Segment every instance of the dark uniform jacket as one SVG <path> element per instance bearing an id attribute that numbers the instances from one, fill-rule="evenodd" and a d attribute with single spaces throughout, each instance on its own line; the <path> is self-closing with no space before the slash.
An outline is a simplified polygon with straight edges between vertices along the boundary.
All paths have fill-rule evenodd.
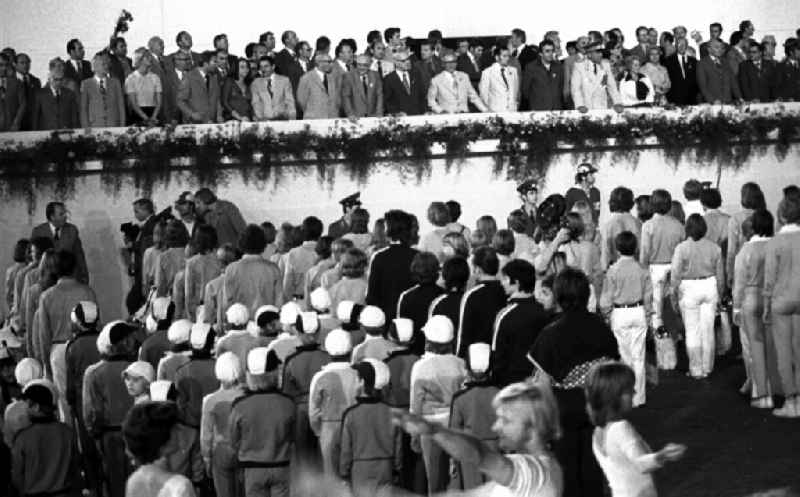
<path id="1" fill-rule="evenodd" d="M 562 100 L 564 81 L 564 72 L 561 63 L 557 61 L 551 62 L 549 71 L 544 65 L 540 58 L 531 62 L 525 66 L 522 76 L 521 91 L 528 101 L 529 110 L 538 111 L 564 109 Z"/>
<path id="2" fill-rule="evenodd" d="M 412 320 L 414 324 L 414 333 L 411 348 L 414 353 L 421 354 L 424 352 L 425 340 L 422 328 L 428 320 L 429 310 L 431 303 L 440 295 L 444 293 L 443 289 L 434 283 L 423 285 L 416 285 L 403 292 L 398 298 L 397 309 L 397 317 L 408 318 Z"/>
<path id="3" fill-rule="evenodd" d="M 321 370 L 324 365 L 329 363 L 331 359 L 327 353 L 320 349 L 318 344 L 315 343 L 298 347 L 294 353 L 288 356 L 284 364 L 283 374 L 282 389 L 284 393 L 293 399 L 296 404 L 301 404 L 308 403 L 308 399 L 311 381 L 314 375 Z"/>
<path id="4" fill-rule="evenodd" d="M 384 390 L 384 398 L 387 404 L 399 408 L 408 408 L 410 403 L 410 377 L 412 368 L 414 363 L 419 360 L 419 356 L 406 349 L 394 350 L 385 361 L 390 371 L 390 380 Z"/>
<path id="5" fill-rule="evenodd" d="M 784 100 L 800 101 L 800 63 L 787 60 L 779 64 L 777 68 L 776 84 L 776 88 L 774 97 Z"/>
<path id="6" fill-rule="evenodd" d="M 343 217 L 342 218 L 330 224 L 328 228 L 328 236 L 329 236 L 335 239 L 339 238 L 346 234 L 350 232 L 351 227 L 347 224 Z"/>
<path id="7" fill-rule="evenodd" d="M 162 330 L 158 330 L 148 336 L 141 345 L 139 352 L 139 360 L 145 361 L 149 363 L 153 366 L 154 371 L 157 371 L 159 363 L 162 358 L 165 354 L 172 346 L 167 337 L 167 329 Z"/>
<path id="8" fill-rule="evenodd" d="M 682 72 L 679 58 L 679 54 L 675 53 L 664 60 L 664 65 L 667 70 L 671 85 L 670 89 L 667 93 L 667 98 L 669 102 L 677 105 L 693 105 L 697 103 L 698 92 L 696 71 L 698 62 L 696 58 L 684 55 L 685 59 Z"/>
<path id="9" fill-rule="evenodd" d="M 456 351 L 459 357 L 465 358 L 470 345 L 478 342 L 491 343 L 495 318 L 497 314 L 506 304 L 506 294 L 499 280 L 485 280 L 477 283 L 475 287 L 466 292 L 462 299 L 457 337 Z"/>
<path id="10" fill-rule="evenodd" d="M 234 401 L 232 406 L 229 425 L 231 445 L 236 454 L 240 467 L 254 467 L 270 465 L 289 465 L 294 437 L 296 419 L 294 402 L 291 398 L 275 389 L 265 391 L 249 392 Z"/>
<path id="11" fill-rule="evenodd" d="M 370 267 L 366 304 L 380 307 L 383 311 L 388 322 L 395 318 L 397 302 L 401 293 L 413 285 L 410 268 L 411 262 L 418 251 L 406 245 L 398 243 L 393 243 L 387 247 L 374 253 Z"/>
<path id="12" fill-rule="evenodd" d="M 468 432 L 489 445 L 496 446 L 498 439 L 492 428 L 497 416 L 491 402 L 500 389 L 490 382 L 466 382 L 465 388 L 454 394 L 451 404 L 450 427 L 455 430 Z M 486 479 L 477 467 L 458 464 L 459 489 L 468 490 L 485 483 Z"/>
<path id="13" fill-rule="evenodd" d="M 84 376 L 82 397 L 84 421 L 88 432 L 95 437 L 99 437 L 106 431 L 120 431 L 125 416 L 133 405 L 133 398 L 128 393 L 122 377 L 122 373 L 130 363 L 126 358 L 119 356 L 114 356 L 91 365 L 86 371 Z"/>
<path id="14" fill-rule="evenodd" d="M 760 102 L 769 102 L 774 99 L 776 80 L 776 64 L 772 61 L 761 60 L 760 68 L 752 61 L 748 60 L 741 63 L 739 67 L 738 80 L 743 99 L 749 101 L 757 100 Z"/>
<path id="15" fill-rule="evenodd" d="M 66 350 L 67 382 L 66 400 L 75 412 L 75 416 L 80 416 L 82 405 L 82 388 L 85 371 L 92 365 L 100 361 L 100 355 L 98 351 L 96 342 L 99 333 L 95 330 L 91 330 L 76 335 L 73 339 L 68 342 Z"/>
<path id="16" fill-rule="evenodd" d="M 178 394 L 177 402 L 184 422 L 189 426 L 195 428 L 200 427 L 203 398 L 219 388 L 219 382 L 215 375 L 215 360 L 210 358 L 194 358 L 189 362 L 178 369 L 175 376 L 175 384 Z"/>
<path id="17" fill-rule="evenodd" d="M 20 432 L 14 442 L 12 450 L 12 481 L 21 495 L 61 495 L 61 492 L 78 491 L 82 486 L 80 482 L 80 472 L 78 468 L 78 452 L 73 432 L 66 424 L 53 420 L 34 420 L 31 426 Z"/>
<path id="18" fill-rule="evenodd" d="M 438 296 L 431 304 L 428 311 L 428 319 L 435 315 L 443 315 L 449 318 L 454 325 L 454 329 L 458 329 L 459 325 L 460 311 L 460 307 L 464 292 L 452 290 Z"/>
<path id="19" fill-rule="evenodd" d="M 532 366 L 526 355 L 541 331 L 548 323 L 548 317 L 543 307 L 532 297 L 510 299 L 508 305 L 497 314 L 492 342 L 492 368 L 495 381 L 498 385 L 503 386 L 523 380 L 531 374 Z"/>

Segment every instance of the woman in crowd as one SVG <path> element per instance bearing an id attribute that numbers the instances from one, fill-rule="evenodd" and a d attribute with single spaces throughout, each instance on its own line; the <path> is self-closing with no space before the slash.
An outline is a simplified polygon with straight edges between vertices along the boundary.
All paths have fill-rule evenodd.
<path id="1" fill-rule="evenodd" d="M 225 80 L 222 86 L 222 104 L 225 118 L 248 122 L 253 119 L 253 111 L 251 103 L 252 98 L 250 88 L 250 84 L 253 78 L 250 75 L 250 68 L 247 59 L 239 58 L 236 63 L 231 69 L 230 75 Z"/>
<path id="2" fill-rule="evenodd" d="M 373 242 L 373 238 L 369 231 L 369 224 L 370 216 L 368 210 L 361 208 L 356 208 L 352 213 L 350 219 L 350 232 L 344 235 L 343 238 L 351 240 L 356 248 L 366 253 Z"/>
<path id="3" fill-rule="evenodd" d="M 345 301 L 353 301 L 354 303 L 364 305 L 366 298 L 368 283 L 366 276 L 366 272 L 368 261 L 365 253 L 357 248 L 351 248 L 342 256 L 341 279 L 329 289 L 331 300 L 331 309 L 337 309 L 340 302 Z"/>
<path id="4" fill-rule="evenodd" d="M 497 225 L 495 219 L 491 216 L 486 215 L 479 217 L 476 223 L 476 228 L 473 234 L 473 238 L 476 233 L 481 232 L 485 238 L 485 242 L 483 243 L 489 244 L 493 238 L 497 230 Z M 472 244 L 473 246 L 476 244 Z"/>
<path id="5" fill-rule="evenodd" d="M 657 47 L 651 47 L 648 52 L 648 61 L 642 66 L 641 71 L 651 81 L 655 94 L 655 99 L 654 101 L 656 105 L 662 105 L 666 103 L 666 93 L 671 89 L 671 84 L 666 67 L 662 65 L 661 49 Z"/>
<path id="6" fill-rule="evenodd" d="M 622 105 L 626 107 L 635 107 L 651 105 L 655 102 L 655 91 L 653 83 L 648 76 L 641 72 L 641 62 L 637 57 L 629 56 L 625 60 L 626 70 L 622 73 L 619 83 L 619 92 L 621 99 Z"/>
<path id="7" fill-rule="evenodd" d="M 152 55 L 146 48 L 141 47 L 134 52 L 134 66 L 135 70 L 128 75 L 124 83 L 124 89 L 128 99 L 130 119 L 130 124 L 145 126 L 157 125 L 159 113 L 162 105 L 162 96 L 163 92 L 161 80 L 157 74 L 150 71 L 153 61 Z"/>
<path id="8" fill-rule="evenodd" d="M 155 270 L 155 283 L 157 296 L 162 297 L 170 295 L 175 277 L 184 267 L 186 258 L 185 253 L 187 242 L 187 232 L 182 223 L 178 220 L 173 219 L 167 222 L 164 232 L 166 249 L 163 253 L 159 254 Z"/>
<path id="9" fill-rule="evenodd" d="M 55 249 L 48 249 L 43 255 L 38 268 L 39 277 L 37 282 L 26 288 L 23 304 L 25 324 L 27 331 L 26 338 L 29 354 L 38 359 L 44 364 L 46 370 L 50 371 L 50 362 L 48 353 L 41 348 L 40 338 L 39 298 L 43 292 L 55 285 L 58 281 L 55 253 Z"/>
<path id="10" fill-rule="evenodd" d="M 766 209 L 766 204 L 763 192 L 757 183 L 748 182 L 742 185 L 740 192 L 740 201 L 741 209 L 733 214 L 728 221 L 727 231 L 726 274 L 728 279 L 727 283 L 729 288 L 733 288 L 734 262 L 735 258 L 745 241 L 742 231 L 742 224 L 757 210 L 761 210 Z"/>
<path id="11" fill-rule="evenodd" d="M 420 251 L 430 252 L 434 254 L 440 262 L 444 260 L 443 247 L 443 238 L 451 231 L 448 227 L 450 220 L 450 212 L 447 206 L 444 202 L 432 202 L 429 206 L 427 212 L 428 221 L 434 226 L 433 230 L 422 237 L 418 247 Z"/>
<path id="12" fill-rule="evenodd" d="M 501 229 L 496 232 L 492 239 L 491 247 L 496 251 L 499 262 L 499 271 L 511 260 L 515 250 L 515 239 L 514 234 L 511 230 L 505 229 Z"/>
<path id="13" fill-rule="evenodd" d="M 444 257 L 444 261 L 445 261 L 453 257 L 459 257 L 464 259 L 468 259 L 470 252 L 470 246 L 465 236 L 460 233 L 451 232 L 444 236 L 442 240 L 442 250 Z"/>
<path id="14" fill-rule="evenodd" d="M 145 249 L 143 257 L 142 268 L 142 284 L 143 296 L 147 297 L 155 285 L 155 276 L 156 268 L 160 254 L 166 251 L 167 248 L 165 235 L 166 221 L 158 221 L 153 230 L 153 245 Z"/>
<path id="15" fill-rule="evenodd" d="M 29 253 L 30 241 L 27 239 L 19 239 L 15 245 L 13 253 L 13 264 L 6 269 L 5 278 L 4 294 L 8 310 L 13 308 L 14 282 L 17 274 L 29 264 Z"/>

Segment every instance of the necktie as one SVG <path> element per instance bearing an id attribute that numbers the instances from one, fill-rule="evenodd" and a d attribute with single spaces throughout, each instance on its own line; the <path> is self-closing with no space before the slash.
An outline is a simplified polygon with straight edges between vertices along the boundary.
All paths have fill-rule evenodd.
<path id="1" fill-rule="evenodd" d="M 512 53 L 512 57 L 517 57 L 518 55 L 518 49 L 514 49 Z"/>
<path id="2" fill-rule="evenodd" d="M 501 68 L 501 76 L 503 81 L 506 88 L 507 89 L 509 89 L 509 85 L 505 72 L 505 68 Z"/>
<path id="3" fill-rule="evenodd" d="M 594 73 L 596 76 L 598 72 L 598 68 L 596 63 L 593 64 L 594 68 Z"/>
<path id="4" fill-rule="evenodd" d="M 407 72 L 403 71 L 402 80 L 402 82 L 405 88 L 406 92 L 410 94 L 410 85 Z"/>
<path id="5" fill-rule="evenodd" d="M 29 86 L 29 75 L 25 74 L 27 75 L 24 75 L 24 80 L 25 86 Z"/>
<path id="6" fill-rule="evenodd" d="M 100 93 L 104 95 L 105 95 L 106 92 L 105 79 L 100 79 L 99 85 Z"/>
<path id="7" fill-rule="evenodd" d="M 60 90 L 56 90 L 55 95 L 56 102 L 59 103 L 60 101 Z"/>
<path id="8" fill-rule="evenodd" d="M 56 241 L 58 241 L 60 238 L 60 228 L 55 228 L 54 239 Z"/>
<path id="9" fill-rule="evenodd" d="M 267 90 L 271 99 L 273 96 L 272 87 L 272 83 L 271 78 L 267 78 Z"/>
<path id="10" fill-rule="evenodd" d="M 382 64 L 380 60 L 378 60 L 377 63 L 377 68 L 378 72 L 382 77 L 383 75 L 382 68 Z"/>
<path id="11" fill-rule="evenodd" d="M 685 68 L 685 64 L 684 55 L 681 55 L 679 58 L 680 63 L 680 67 L 683 79 L 686 79 Z"/>
<path id="12" fill-rule="evenodd" d="M 206 90 L 208 91 L 210 87 L 210 74 L 205 74 L 205 82 Z"/>
<path id="13" fill-rule="evenodd" d="M 326 94 L 329 90 L 329 86 L 328 83 L 327 74 L 323 74 L 323 85 L 326 92 Z"/>
<path id="14" fill-rule="evenodd" d="M 362 75 L 361 80 L 362 78 L 362 83 L 363 89 L 365 96 L 367 95 L 368 91 L 368 82 L 367 77 L 366 75 Z"/>

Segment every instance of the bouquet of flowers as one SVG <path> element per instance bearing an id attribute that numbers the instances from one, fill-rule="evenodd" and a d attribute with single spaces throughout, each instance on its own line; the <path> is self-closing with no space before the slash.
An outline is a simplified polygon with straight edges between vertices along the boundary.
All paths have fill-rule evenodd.
<path id="1" fill-rule="evenodd" d="M 129 22 L 133 22 L 133 17 L 129 11 L 123 9 L 121 13 L 116 22 L 115 28 L 114 30 L 115 36 L 120 33 L 124 33 L 128 31 L 129 27 Z"/>

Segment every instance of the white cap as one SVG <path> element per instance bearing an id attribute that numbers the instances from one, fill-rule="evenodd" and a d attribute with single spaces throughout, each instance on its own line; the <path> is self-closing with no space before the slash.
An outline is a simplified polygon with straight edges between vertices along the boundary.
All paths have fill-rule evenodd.
<path id="1" fill-rule="evenodd" d="M 241 362 L 235 353 L 228 351 L 220 355 L 216 360 L 214 369 L 216 378 L 221 382 L 225 382 L 230 383 L 236 381 L 242 374 L 242 367 Z"/>
<path id="2" fill-rule="evenodd" d="M 98 309 L 96 303 L 91 301 L 80 301 L 71 312 L 70 316 L 73 323 L 80 326 L 96 324 L 98 317 Z"/>
<path id="3" fill-rule="evenodd" d="M 339 302 L 337 309 L 337 317 L 340 321 L 344 322 L 348 322 L 351 320 L 351 316 L 355 303 L 352 301 L 347 300 Z"/>
<path id="4" fill-rule="evenodd" d="M 379 328 L 384 326 L 385 322 L 385 314 L 378 306 L 366 306 L 361 312 L 359 316 L 359 322 L 362 326 L 370 328 Z"/>
<path id="5" fill-rule="evenodd" d="M 451 321 L 448 317 L 441 315 L 433 315 L 427 322 L 423 328 L 424 333 L 427 340 L 434 343 L 445 344 L 450 343 L 454 337 L 454 327 Z"/>
<path id="6" fill-rule="evenodd" d="M 105 325 L 99 334 L 96 340 L 97 350 L 102 354 L 109 354 L 112 346 L 111 331 L 118 325 L 123 324 L 127 324 L 121 320 L 115 320 Z"/>
<path id="7" fill-rule="evenodd" d="M 167 297 L 158 297 L 153 299 L 151 307 L 151 312 L 154 318 L 158 321 L 162 320 L 167 319 L 168 315 L 169 308 L 172 303 L 171 299 Z"/>
<path id="8" fill-rule="evenodd" d="M 297 318 L 301 311 L 301 309 L 297 303 L 293 302 L 287 302 L 281 307 L 279 315 L 280 324 L 285 325 L 296 325 Z"/>
<path id="9" fill-rule="evenodd" d="M 173 344 L 189 343 L 193 324 L 189 319 L 181 319 L 173 322 L 170 326 L 167 332 L 167 339 Z"/>
<path id="10" fill-rule="evenodd" d="M 326 310 L 330 308 L 332 304 L 331 298 L 329 293 L 324 287 L 319 287 L 310 293 L 309 300 L 310 305 L 314 310 L 321 311 Z"/>
<path id="11" fill-rule="evenodd" d="M 211 325 L 206 323 L 194 323 L 191 328 L 190 342 L 193 349 L 201 350 L 205 347 L 208 337 L 211 332 Z"/>
<path id="12" fill-rule="evenodd" d="M 489 368 L 491 352 L 491 348 L 490 344 L 478 342 L 470 345 L 468 349 L 469 364 L 470 370 L 476 373 L 485 373 Z"/>
<path id="13" fill-rule="evenodd" d="M 197 306 L 195 316 L 195 322 L 204 322 L 205 316 L 205 304 L 201 304 Z"/>
<path id="14" fill-rule="evenodd" d="M 253 317 L 253 321 L 257 324 L 260 317 L 265 313 L 269 312 L 280 315 L 280 310 L 273 305 L 263 305 L 257 309 Z"/>
<path id="15" fill-rule="evenodd" d="M 151 384 L 155 378 L 155 372 L 151 364 L 145 361 L 137 361 L 132 363 L 123 371 L 122 375 L 123 379 L 127 376 L 139 377 L 146 379 Z"/>
<path id="16" fill-rule="evenodd" d="M 409 343 L 414 336 L 414 321 L 407 318 L 395 318 L 391 321 L 394 323 L 394 328 L 397 335 L 397 341 L 401 343 Z"/>
<path id="17" fill-rule="evenodd" d="M 251 335 L 255 337 L 259 336 L 261 332 L 260 328 L 255 321 L 248 321 L 246 328 L 246 331 Z"/>
<path id="18" fill-rule="evenodd" d="M 246 306 L 240 303 L 234 303 L 227 309 L 226 314 L 226 321 L 230 324 L 236 326 L 243 326 L 248 322 L 249 318 L 249 312 Z"/>
<path id="19" fill-rule="evenodd" d="M 14 374 L 16 381 L 19 385 L 23 387 L 28 383 L 32 381 L 43 377 L 43 369 L 41 363 L 34 358 L 26 357 L 21 360 L 15 367 Z"/>
<path id="20" fill-rule="evenodd" d="M 350 333 L 347 332 L 341 329 L 336 329 L 331 331 L 330 331 L 326 337 L 324 344 L 325 350 L 330 356 L 343 356 L 351 352 L 352 348 L 352 339 Z"/>
<path id="21" fill-rule="evenodd" d="M 370 363 L 373 367 L 375 374 L 374 386 L 375 390 L 382 390 L 389 382 L 391 373 L 387 365 L 382 361 L 372 358 L 367 358 L 363 361 Z"/>
<path id="22" fill-rule="evenodd" d="M 256 375 L 260 375 L 267 372 L 267 365 L 270 353 L 275 354 L 275 352 L 266 347 L 257 347 L 250 350 L 247 356 L 247 371 L 251 374 Z"/>
<path id="23" fill-rule="evenodd" d="M 166 401 L 170 400 L 169 397 L 170 391 L 173 385 L 171 381 L 165 380 L 158 380 L 150 383 L 150 397 L 151 401 Z"/>
<path id="24" fill-rule="evenodd" d="M 299 317 L 301 322 L 302 332 L 306 334 L 312 334 L 316 332 L 319 327 L 319 322 L 317 313 L 313 311 L 309 311 L 305 312 L 301 312 Z"/>

